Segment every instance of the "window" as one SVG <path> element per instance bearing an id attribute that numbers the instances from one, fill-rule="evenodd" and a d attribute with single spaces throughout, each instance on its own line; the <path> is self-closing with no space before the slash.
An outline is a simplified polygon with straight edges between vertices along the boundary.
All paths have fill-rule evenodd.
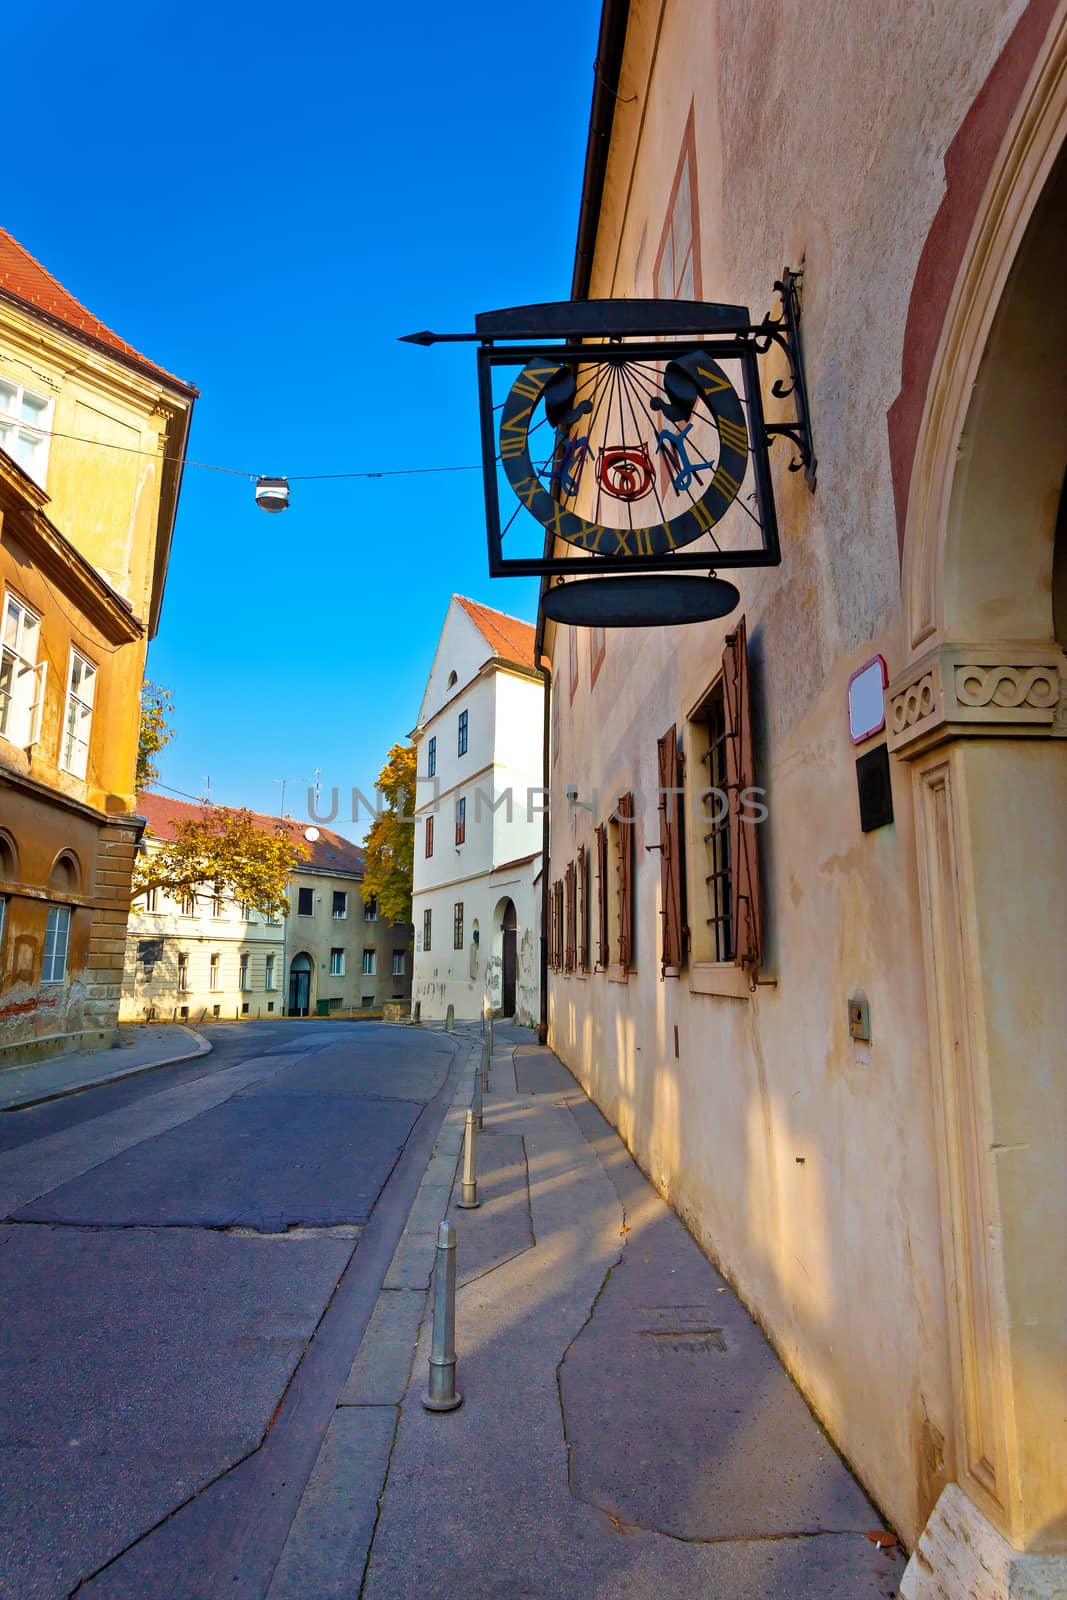
<path id="1" fill-rule="evenodd" d="M 689 731 L 693 747 L 693 770 L 702 772 L 692 811 L 697 819 L 690 858 L 691 945 L 696 987 L 719 980 L 699 965 L 731 962 L 752 976 L 763 958 L 759 858 L 759 824 L 767 814 L 759 799 L 765 792 L 755 786 L 748 679 L 747 635 L 744 617 L 725 641 L 722 675 L 695 712 Z"/>
<path id="2" fill-rule="evenodd" d="M 212 990 L 217 990 L 221 987 L 220 974 L 220 956 L 217 952 L 210 955 L 209 974 L 209 988 Z"/>
<path id="3" fill-rule="evenodd" d="M 347 916 L 347 893 L 343 891 L 333 891 L 332 900 L 332 915 L 334 920 L 345 920 Z"/>
<path id="4" fill-rule="evenodd" d="M 182 896 L 180 914 L 183 916 L 192 917 L 196 915 L 196 897 L 194 893 L 188 893 Z"/>
<path id="5" fill-rule="evenodd" d="M 658 755 L 661 903 L 661 977 L 678 976 L 686 956 L 685 899 L 683 842 L 684 838 L 681 775 L 676 724 L 672 726 L 658 742 Z"/>
<path id="6" fill-rule="evenodd" d="M 224 917 L 224 903 L 222 894 L 220 890 L 220 886 L 216 884 L 212 899 L 212 917 L 217 919 Z"/>
<path id="7" fill-rule="evenodd" d="M 239 988 L 243 991 L 248 991 L 251 987 L 249 969 L 249 957 L 248 953 L 241 953 L 239 963 Z"/>
<path id="8" fill-rule="evenodd" d="M 462 950 L 464 943 L 464 907 L 463 902 L 456 902 L 454 906 L 454 949 Z"/>
<path id="9" fill-rule="evenodd" d="M 431 939 L 432 913 L 430 909 L 425 909 L 423 916 L 423 949 L 428 952 L 431 948 Z"/>
<path id="10" fill-rule="evenodd" d="M 608 854 L 607 847 L 607 827 L 603 824 L 599 824 L 595 831 L 598 889 L 597 951 L 596 964 L 599 969 L 606 970 L 608 966 L 610 949 L 609 936 L 609 907 L 607 865 Z"/>
<path id="11" fill-rule="evenodd" d="M 2 955 L 3 947 L 3 934 L 6 914 L 7 896 L 0 896 L 0 955 Z"/>
<path id="12" fill-rule="evenodd" d="M 456 802 L 455 825 L 455 842 L 457 846 L 463 844 L 465 840 L 466 798 L 461 796 Z"/>
<path id="13" fill-rule="evenodd" d="M 25 748 L 36 742 L 39 735 L 46 669 L 46 662 L 36 660 L 40 638 L 40 619 L 10 593 L 6 596 L 0 645 L 0 733 L 14 744 Z"/>
<path id="14" fill-rule="evenodd" d="M 276 915 L 271 913 L 266 916 L 265 921 L 268 926 L 279 926 L 281 919 Z"/>
<path id="15" fill-rule="evenodd" d="M 403 950 L 395 950 L 392 954 L 392 976 L 397 977 L 402 977 L 405 973 L 405 958 L 406 952 Z"/>
<path id="16" fill-rule="evenodd" d="M 4 377 L 0 377 L 0 445 L 42 488 L 45 483 L 53 402 Z"/>
<path id="17" fill-rule="evenodd" d="M 299 887 L 298 892 L 298 915 L 309 916 L 313 914 L 314 907 L 313 898 L 313 889 L 309 887 Z"/>
<path id="18" fill-rule="evenodd" d="M 565 875 L 565 926 L 564 971 L 573 973 L 576 963 L 577 925 L 577 899 L 576 888 L 577 878 L 576 865 L 573 861 L 568 863 Z"/>
<path id="19" fill-rule="evenodd" d="M 80 778 L 86 775 L 95 686 L 96 667 L 76 651 L 72 649 L 69 667 L 61 765 L 67 771 Z"/>
<path id="20" fill-rule="evenodd" d="M 363 921 L 376 921 L 378 917 L 378 906 L 376 897 L 372 897 L 370 901 L 364 903 L 363 912 Z"/>
<path id="21" fill-rule="evenodd" d="M 430 738 L 427 750 L 427 768 L 428 776 L 432 777 L 436 775 L 437 766 L 436 755 L 436 736 Z"/>
<path id="22" fill-rule="evenodd" d="M 187 992 L 189 988 L 189 953 L 179 952 L 177 958 L 177 987 L 179 992 Z"/>
<path id="23" fill-rule="evenodd" d="M 243 902 L 240 907 L 242 919 L 247 923 L 254 923 L 255 919 L 255 911 L 253 906 L 247 902 Z"/>
<path id="24" fill-rule="evenodd" d="M 699 300 L 701 294 L 700 249 L 697 201 L 693 113 L 690 109 L 654 271 L 653 297 L 659 299 Z"/>
<path id="25" fill-rule="evenodd" d="M 156 912 L 158 909 L 158 891 L 155 887 L 148 890 L 145 896 L 144 910 L 148 912 Z"/>
<path id="26" fill-rule="evenodd" d="M 345 972 L 345 952 L 343 948 L 333 947 L 330 952 L 330 958 L 329 971 L 331 976 L 343 976 Z"/>
<path id="27" fill-rule="evenodd" d="M 703 842 L 703 879 L 706 889 L 704 920 L 710 934 L 710 943 L 706 950 L 707 958 L 718 963 L 733 961 L 732 910 L 732 879 L 728 804 L 725 707 L 722 680 L 701 705 L 697 720 L 703 724 L 701 759 L 704 767 L 702 804 L 699 809 Z"/>
<path id="28" fill-rule="evenodd" d="M 376 974 L 376 951 L 372 948 L 364 948 L 362 955 L 362 975 L 369 976 Z"/>
<path id="29" fill-rule="evenodd" d="M 434 829 L 434 817 L 430 814 L 425 821 L 425 855 L 427 858 L 432 857 L 433 853 Z"/>
<path id="30" fill-rule="evenodd" d="M 62 982 L 66 974 L 67 954 L 71 908 L 64 906 L 50 906 L 47 915 L 44 952 L 41 982 L 45 984 Z"/>
<path id="31" fill-rule="evenodd" d="M 275 986 L 275 955 L 272 953 L 267 953 L 265 960 L 265 982 L 264 986 L 266 990 L 274 990 Z"/>
<path id="32" fill-rule="evenodd" d="M 458 723 L 458 755 L 462 756 L 467 753 L 468 745 L 468 713 L 465 709 L 459 714 Z"/>
<path id="33" fill-rule="evenodd" d="M 617 890 L 616 897 L 616 916 L 614 929 L 619 965 L 625 973 L 634 967 L 633 930 L 633 870 L 635 825 L 634 799 L 632 793 L 626 793 L 619 798 L 613 818 L 609 822 L 609 837 L 614 847 Z"/>

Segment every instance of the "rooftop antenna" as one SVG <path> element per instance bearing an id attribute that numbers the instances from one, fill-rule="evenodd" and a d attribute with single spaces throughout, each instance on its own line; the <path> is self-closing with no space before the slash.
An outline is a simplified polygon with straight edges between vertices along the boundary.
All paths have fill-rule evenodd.
<path id="1" fill-rule="evenodd" d="M 275 778 L 271 780 L 281 786 L 281 798 L 280 813 L 282 817 L 286 816 L 285 805 L 285 801 L 286 787 L 289 782 L 306 782 L 309 780 L 290 777 L 284 777 L 282 778 Z M 318 787 L 316 781 L 316 802 L 318 795 Z M 316 810 L 319 808 L 316 803 Z M 318 774 L 316 771 L 316 779 Z"/>

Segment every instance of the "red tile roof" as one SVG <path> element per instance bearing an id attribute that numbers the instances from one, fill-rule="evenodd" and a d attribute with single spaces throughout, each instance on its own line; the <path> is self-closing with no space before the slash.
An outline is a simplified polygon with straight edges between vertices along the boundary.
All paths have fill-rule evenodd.
<path id="1" fill-rule="evenodd" d="M 479 630 L 496 655 L 508 661 L 534 670 L 538 665 L 534 651 L 536 632 L 534 625 L 487 607 L 457 594 L 455 597 Z"/>
<path id="2" fill-rule="evenodd" d="M 314 842 L 305 839 L 305 831 L 311 824 L 287 817 L 282 819 L 252 812 L 253 823 L 264 832 L 282 831 L 305 846 L 309 854 L 293 869 L 362 876 L 364 869 L 364 852 L 360 847 L 320 824 L 316 824 L 319 836 Z M 165 841 L 174 839 L 178 822 L 203 818 L 209 810 L 234 812 L 239 808 L 211 807 L 171 798 L 152 792 L 140 792 L 137 798 L 136 812 L 147 819 L 149 835 Z"/>
<path id="3" fill-rule="evenodd" d="M 107 347 L 171 383 L 193 394 L 198 393 L 191 385 L 150 360 L 121 338 L 90 312 L 39 262 L 4 229 L 0 227 L 0 290 L 47 314 L 74 330 Z"/>

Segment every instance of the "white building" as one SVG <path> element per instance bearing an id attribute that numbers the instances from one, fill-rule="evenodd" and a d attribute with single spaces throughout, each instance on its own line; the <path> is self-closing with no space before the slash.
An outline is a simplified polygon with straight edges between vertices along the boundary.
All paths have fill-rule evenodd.
<path id="1" fill-rule="evenodd" d="M 451 1003 L 457 1018 L 477 1018 L 487 995 L 495 1012 L 530 1023 L 540 1020 L 540 879 L 542 846 L 544 685 L 534 654 L 534 627 L 459 596 L 451 597 L 414 733 L 418 763 L 413 899 L 415 942 L 412 996 L 423 1020 L 442 1019 Z"/>

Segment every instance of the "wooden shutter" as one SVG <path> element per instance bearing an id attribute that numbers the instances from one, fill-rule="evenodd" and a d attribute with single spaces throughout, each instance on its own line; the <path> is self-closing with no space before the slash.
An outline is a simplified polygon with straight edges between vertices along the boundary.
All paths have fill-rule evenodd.
<path id="1" fill-rule="evenodd" d="M 578 887 L 579 901 L 578 924 L 578 945 L 577 958 L 579 970 L 588 972 L 589 966 L 589 906 L 588 902 L 589 874 L 588 847 L 584 845 L 579 848 L 578 863 Z"/>
<path id="2" fill-rule="evenodd" d="M 661 949 L 661 975 L 677 977 L 685 959 L 684 890 L 681 773 L 676 724 L 658 741 L 659 804 L 662 938 Z"/>
<path id="3" fill-rule="evenodd" d="M 617 808 L 619 849 L 618 875 L 619 891 L 619 962 L 624 971 L 632 966 L 633 942 L 633 900 L 634 806 L 632 793 L 627 793 L 620 797 Z"/>
<path id="4" fill-rule="evenodd" d="M 609 958 L 609 933 L 607 867 L 608 862 L 607 833 L 606 825 L 600 823 L 595 830 L 599 894 L 598 901 L 598 940 L 597 963 L 602 970 L 607 970 Z"/>
<path id="5" fill-rule="evenodd" d="M 566 971 L 573 972 L 575 968 L 576 950 L 576 929 L 577 925 L 576 908 L 576 866 L 571 860 L 566 867 L 566 918 L 564 966 Z"/>
<path id="6" fill-rule="evenodd" d="M 727 636 L 723 659 L 723 676 L 726 735 L 726 753 L 731 871 L 733 882 L 733 938 L 735 963 L 753 973 L 759 969 L 762 956 L 758 834 L 759 824 L 741 821 L 742 795 L 755 784 L 750 707 L 746 625 L 743 617 L 734 631 Z"/>
<path id="7" fill-rule="evenodd" d="M 547 951 L 547 963 L 550 969 L 554 970 L 555 965 L 554 942 L 554 890 L 550 887 L 547 899 L 545 936 Z"/>

